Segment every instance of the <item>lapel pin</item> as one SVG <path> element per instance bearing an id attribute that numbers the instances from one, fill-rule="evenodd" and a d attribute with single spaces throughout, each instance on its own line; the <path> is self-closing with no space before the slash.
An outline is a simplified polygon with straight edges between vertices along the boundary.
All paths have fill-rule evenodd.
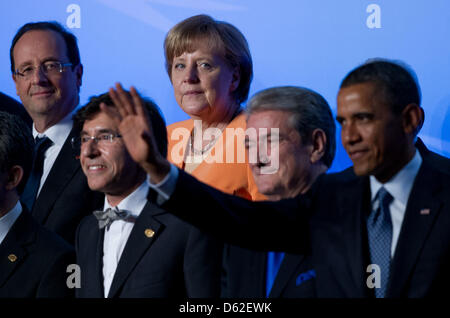
<path id="1" fill-rule="evenodd" d="M 430 209 L 428 208 L 426 209 L 421 209 L 420 211 L 420 215 L 429 215 L 430 213 Z"/>
<path id="2" fill-rule="evenodd" d="M 11 262 L 15 262 L 17 260 L 17 256 L 14 254 L 10 254 L 8 257 L 9 261 Z"/>
<path id="3" fill-rule="evenodd" d="M 146 229 L 144 232 L 145 236 L 149 238 L 153 237 L 155 232 L 151 229 Z"/>

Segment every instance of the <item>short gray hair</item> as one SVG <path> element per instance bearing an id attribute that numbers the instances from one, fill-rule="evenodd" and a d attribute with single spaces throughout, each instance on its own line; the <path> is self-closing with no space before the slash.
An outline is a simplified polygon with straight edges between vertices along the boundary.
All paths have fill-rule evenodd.
<path id="1" fill-rule="evenodd" d="M 275 87 L 263 90 L 254 95 L 247 104 L 246 112 L 248 116 L 256 112 L 266 110 L 273 110 L 286 111 L 292 113 L 291 123 L 297 130 L 302 138 L 306 142 L 311 142 L 312 132 L 316 129 L 322 129 L 325 133 L 327 141 L 324 155 L 321 161 L 328 167 L 330 167 L 334 158 L 336 149 L 335 131 L 336 127 L 330 106 L 324 98 L 318 93 L 306 88 L 293 86 L 283 86 L 281 87 Z"/>

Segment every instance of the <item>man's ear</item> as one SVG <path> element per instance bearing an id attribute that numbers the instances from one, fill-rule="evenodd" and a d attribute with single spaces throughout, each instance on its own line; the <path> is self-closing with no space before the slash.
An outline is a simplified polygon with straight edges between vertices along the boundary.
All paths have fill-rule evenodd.
<path id="1" fill-rule="evenodd" d="M 311 139 L 312 149 L 310 156 L 310 160 L 312 164 L 319 162 L 323 157 L 324 156 L 326 147 L 327 139 L 325 132 L 321 129 L 319 128 L 315 128 L 317 129 L 314 129 L 311 135 Z"/>
<path id="2" fill-rule="evenodd" d="M 75 67 L 75 74 L 77 79 L 77 83 L 78 91 L 79 91 L 82 84 L 83 66 L 81 63 Z"/>
<path id="3" fill-rule="evenodd" d="M 21 95 L 19 95 L 18 84 L 16 79 L 16 75 L 12 74 L 12 78 L 15 84 L 16 88 L 16 95 L 19 96 Z"/>
<path id="4" fill-rule="evenodd" d="M 424 112 L 422 108 L 418 105 L 414 103 L 410 103 L 404 108 L 402 112 L 402 123 L 404 132 L 409 135 L 416 136 L 423 124 L 424 118 Z"/>
<path id="5" fill-rule="evenodd" d="M 10 168 L 8 172 L 7 181 L 5 185 L 5 189 L 9 191 L 13 190 L 18 187 L 18 186 L 22 180 L 23 179 L 24 171 L 22 167 L 18 165 L 16 165 L 11 168 Z"/>

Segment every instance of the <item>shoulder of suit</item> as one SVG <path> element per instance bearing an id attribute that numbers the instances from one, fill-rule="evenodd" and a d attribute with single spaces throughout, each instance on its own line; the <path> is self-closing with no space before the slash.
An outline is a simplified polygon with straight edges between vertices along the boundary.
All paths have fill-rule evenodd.
<path id="1" fill-rule="evenodd" d="M 354 167 L 350 167 L 340 172 L 337 172 L 324 174 L 319 177 L 319 180 L 322 179 L 321 181 L 326 183 L 329 184 L 340 184 L 354 181 L 358 179 L 359 177 L 355 175 L 353 168 Z"/>
<path id="2" fill-rule="evenodd" d="M 96 228 L 98 226 L 98 222 L 96 218 L 93 214 L 90 214 L 82 218 L 78 226 L 79 230 L 92 230 L 93 226 L 94 227 Z"/>
<path id="3" fill-rule="evenodd" d="M 32 220 L 35 224 L 33 226 L 36 231 L 36 242 L 38 246 L 40 252 L 46 251 L 46 254 L 49 255 L 54 256 L 62 254 L 70 253 L 74 252 L 74 248 L 67 242 L 57 234 L 47 229 L 36 221 Z"/>

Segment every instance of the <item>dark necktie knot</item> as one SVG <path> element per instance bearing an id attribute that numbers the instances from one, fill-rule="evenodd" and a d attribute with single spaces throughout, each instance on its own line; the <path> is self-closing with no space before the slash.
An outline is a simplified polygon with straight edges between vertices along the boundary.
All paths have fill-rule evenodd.
<path id="1" fill-rule="evenodd" d="M 105 210 L 97 210 L 93 212 L 94 215 L 97 219 L 99 223 L 99 229 L 104 229 L 102 228 L 108 227 L 116 220 L 133 221 L 134 219 L 130 212 L 125 210 L 120 210 L 117 206 L 113 208 L 108 208 Z"/>
<path id="2" fill-rule="evenodd" d="M 42 137 L 36 137 L 35 140 L 35 147 L 34 145 L 35 152 L 36 154 L 40 153 L 39 154 L 45 153 L 45 151 L 54 143 L 46 136 Z"/>
<path id="3" fill-rule="evenodd" d="M 381 208 L 381 206 L 385 207 L 389 207 L 390 204 L 393 200 L 393 198 L 391 194 L 383 187 L 381 187 L 378 192 L 378 194 L 377 194 L 380 205 Z"/>

